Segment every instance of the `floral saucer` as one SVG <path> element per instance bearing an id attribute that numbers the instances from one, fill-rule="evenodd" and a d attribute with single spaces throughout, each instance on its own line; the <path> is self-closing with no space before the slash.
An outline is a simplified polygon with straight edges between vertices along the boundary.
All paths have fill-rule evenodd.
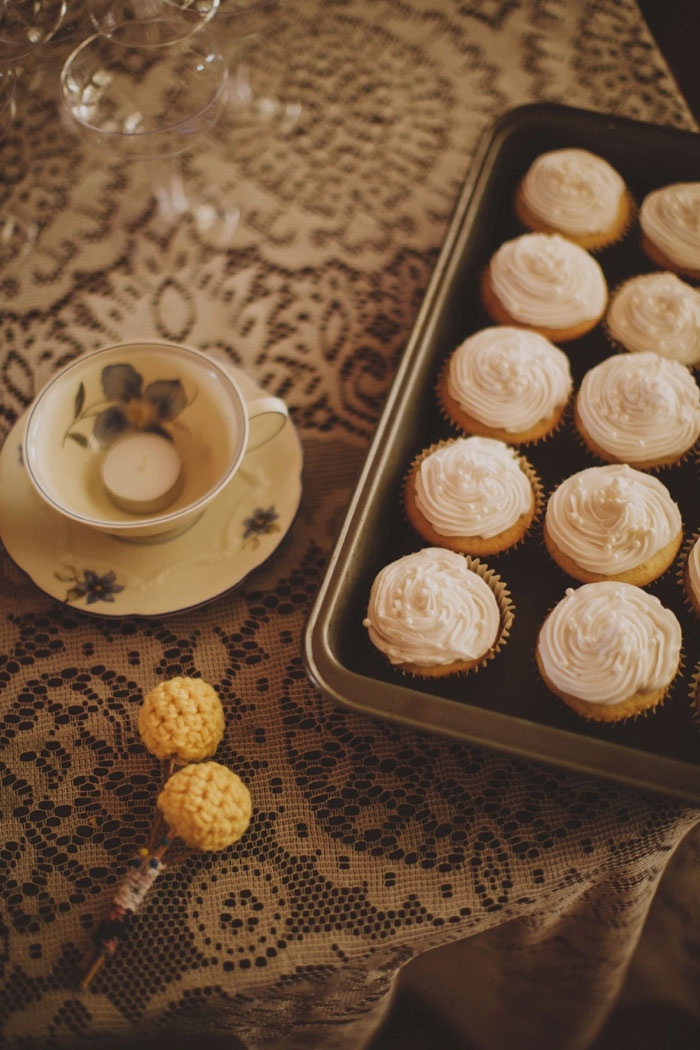
<path id="1" fill-rule="evenodd" d="M 42 591 L 56 599 L 92 614 L 110 617 L 133 616 L 159 616 L 179 612 L 209 602 L 236 586 L 274 552 L 292 525 L 301 497 L 302 446 L 290 418 L 280 432 L 263 446 L 248 453 L 233 480 L 189 530 L 176 535 L 126 541 L 73 522 L 50 508 L 36 493 L 22 464 L 21 447 L 27 412 L 16 422 L 0 451 L 0 490 L 5 494 L 0 504 L 0 537 L 8 553 Z M 258 398 L 264 391 L 240 370 L 227 363 L 246 399 Z"/>

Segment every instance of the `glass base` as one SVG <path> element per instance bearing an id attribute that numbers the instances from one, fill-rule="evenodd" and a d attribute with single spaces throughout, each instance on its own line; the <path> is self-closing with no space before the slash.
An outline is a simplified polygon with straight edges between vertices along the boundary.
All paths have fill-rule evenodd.
<path id="1" fill-rule="evenodd" d="M 282 78 L 262 73 L 241 59 L 230 69 L 226 93 L 227 116 L 235 118 L 238 122 L 265 125 L 273 125 L 283 132 L 290 131 L 298 121 L 302 111 L 302 106 L 300 100 L 284 98 L 284 85 L 278 82 Z"/>
<path id="2" fill-rule="evenodd" d="M 188 221 L 192 223 L 197 234 L 213 247 L 225 248 L 233 241 L 240 219 L 240 211 L 237 205 L 205 192 L 187 190 L 180 174 L 173 174 L 166 179 L 161 179 L 154 187 L 154 192 L 159 220 L 168 228 L 179 222 Z"/>
<path id="3" fill-rule="evenodd" d="M 20 214 L 0 214 L 0 266 L 18 263 L 27 256 L 34 246 L 38 237 L 38 225 Z"/>
<path id="4" fill-rule="evenodd" d="M 230 73 L 226 97 L 229 117 L 234 117 L 238 122 L 265 125 L 273 125 L 283 132 L 291 131 L 298 121 L 302 111 L 301 102 L 294 100 L 286 100 L 268 91 L 256 90 L 251 84 L 250 71 L 241 65 Z"/>

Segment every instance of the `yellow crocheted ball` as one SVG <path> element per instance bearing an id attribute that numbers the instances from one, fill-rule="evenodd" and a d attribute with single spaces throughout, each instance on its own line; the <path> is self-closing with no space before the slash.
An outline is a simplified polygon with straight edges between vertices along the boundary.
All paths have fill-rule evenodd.
<path id="1" fill-rule="evenodd" d="M 213 754 L 224 733 L 224 713 L 219 697 L 213 687 L 200 679 L 177 677 L 155 687 L 144 699 L 139 716 L 139 731 L 147 749 L 161 759 L 173 758 L 183 763 L 199 760 Z"/>
<path id="2" fill-rule="evenodd" d="M 212 761 L 186 766 L 174 773 L 166 782 L 158 798 L 158 806 L 173 835 L 179 837 L 188 845 L 201 850 L 213 851 L 222 849 L 239 839 L 248 827 L 252 809 L 251 799 L 247 788 L 236 774 L 221 764 Z"/>

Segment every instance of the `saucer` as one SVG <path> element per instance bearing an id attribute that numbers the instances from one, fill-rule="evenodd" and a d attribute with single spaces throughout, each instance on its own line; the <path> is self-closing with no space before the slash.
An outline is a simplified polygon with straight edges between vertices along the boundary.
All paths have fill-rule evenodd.
<path id="1" fill-rule="evenodd" d="M 294 425 L 289 418 L 280 432 L 265 445 L 247 454 L 234 478 L 191 527 L 181 534 L 126 541 L 73 522 L 50 508 L 35 492 L 21 460 L 21 445 L 28 409 L 12 428 L 0 452 L 0 537 L 9 555 L 42 591 L 59 601 L 86 612 L 106 617 L 159 616 L 180 612 L 210 602 L 238 585 L 274 552 L 292 525 L 301 498 L 302 446 Z M 226 363 L 248 400 L 266 393 L 240 370 Z"/>

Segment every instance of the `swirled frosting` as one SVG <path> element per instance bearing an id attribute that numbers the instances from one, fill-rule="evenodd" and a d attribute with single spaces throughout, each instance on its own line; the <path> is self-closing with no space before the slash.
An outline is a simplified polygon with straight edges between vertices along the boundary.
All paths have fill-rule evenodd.
<path id="1" fill-rule="evenodd" d="M 557 234 L 530 233 L 506 242 L 496 252 L 490 262 L 490 279 L 494 293 L 513 319 L 521 323 L 550 329 L 565 328 L 590 321 L 603 313 L 607 298 L 607 286 L 601 267 L 587 251 Z"/>
<path id="2" fill-rule="evenodd" d="M 569 589 L 545 620 L 538 637 L 538 652 L 544 673 L 556 690 L 593 704 L 612 705 L 640 693 L 645 694 L 664 688 L 670 683 L 678 667 L 682 640 L 680 625 L 675 615 L 654 596 L 631 584 L 603 581 Z"/>
<path id="3" fill-rule="evenodd" d="M 694 444 L 700 433 L 700 391 L 690 372 L 684 365 L 650 352 L 613 355 L 591 369 L 584 376 L 576 401 L 577 412 L 581 423 L 594 443 L 616 459 L 627 463 L 663 462 L 683 454 Z"/>
<path id="4" fill-rule="evenodd" d="M 550 226 L 575 236 L 609 231 L 616 224 L 623 195 L 626 191 L 623 179 L 606 160 L 586 150 L 572 148 L 549 151 L 536 158 L 526 174 L 521 187 L 522 200 L 533 216 Z"/>
<path id="5" fill-rule="evenodd" d="M 421 460 L 415 479 L 415 499 L 420 512 L 441 535 L 493 537 L 511 527 L 519 517 L 532 509 L 533 495 L 530 482 L 519 464 L 516 452 L 502 441 L 482 437 L 459 438 L 432 451 Z"/>
<path id="6" fill-rule="evenodd" d="M 674 264 L 683 269 L 700 270 L 700 181 L 672 184 L 653 191 L 644 198 L 640 211 L 639 221 L 644 235 Z"/>
<path id="7" fill-rule="evenodd" d="M 486 425 L 512 433 L 525 432 L 552 415 L 568 401 L 573 387 L 568 356 L 541 334 L 510 326 L 494 326 L 479 331 L 464 341 L 451 356 L 446 377 L 448 393 L 466 412 Z"/>
<path id="8" fill-rule="evenodd" d="M 363 622 L 373 643 L 394 664 L 409 663 L 428 667 L 479 659 L 495 644 L 500 626 L 500 614 L 495 595 L 481 577 L 469 568 L 464 556 L 442 548 L 424 548 L 385 566 L 377 575 L 372 585 L 366 618 Z"/>
<path id="9" fill-rule="evenodd" d="M 687 365 L 700 363 L 700 292 L 671 272 L 657 272 L 634 277 L 625 282 L 611 299 L 607 315 L 607 323 L 611 336 L 631 352 L 652 351 Z"/>
<path id="10" fill-rule="evenodd" d="M 681 513 L 665 485 L 653 476 L 634 469 L 625 463 L 587 468 L 565 479 L 554 492 L 548 502 L 545 521 L 548 534 L 560 550 L 589 572 L 610 575 L 626 571 L 645 562 L 679 535 L 682 525 Z"/>
<path id="11" fill-rule="evenodd" d="M 689 585 L 696 602 L 700 605 L 700 537 L 693 545 L 688 555 L 687 568 Z"/>

